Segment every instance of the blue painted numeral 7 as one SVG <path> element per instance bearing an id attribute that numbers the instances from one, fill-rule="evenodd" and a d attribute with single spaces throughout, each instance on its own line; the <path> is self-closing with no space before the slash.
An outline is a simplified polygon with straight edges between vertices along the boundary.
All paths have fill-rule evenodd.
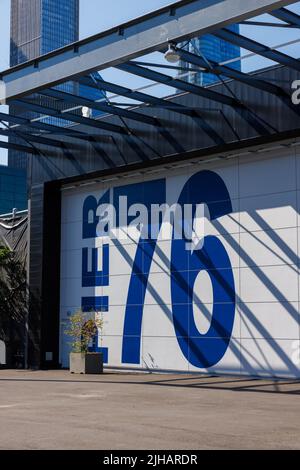
<path id="1" fill-rule="evenodd" d="M 122 363 L 131 364 L 140 364 L 141 334 L 144 303 L 147 288 L 149 275 L 152 261 L 157 241 L 155 240 L 140 240 L 137 249 L 134 264 L 134 269 L 131 278 L 128 295 L 125 316 L 123 339 L 122 359 Z"/>
<path id="2" fill-rule="evenodd" d="M 126 308 L 125 314 L 123 338 L 122 359 L 122 363 L 129 364 L 140 364 L 141 335 L 142 321 L 145 297 L 147 289 L 149 275 L 153 257 L 155 251 L 157 240 L 151 240 L 149 236 L 149 239 L 140 239 L 137 248 L 131 276 Z M 158 180 L 139 183 L 115 189 L 114 193 L 115 207 L 118 208 L 118 198 L 121 196 L 127 196 L 128 200 L 128 205 L 132 205 L 136 203 L 143 203 L 147 208 L 150 215 L 152 204 L 163 205 L 166 200 L 166 179 L 160 179 Z M 148 226 L 148 232 L 152 228 Z"/>

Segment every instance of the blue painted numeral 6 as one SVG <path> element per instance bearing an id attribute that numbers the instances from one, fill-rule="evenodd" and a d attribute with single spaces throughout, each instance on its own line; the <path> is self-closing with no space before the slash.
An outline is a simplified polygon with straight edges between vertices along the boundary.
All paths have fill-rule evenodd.
<path id="1" fill-rule="evenodd" d="M 217 364 L 226 353 L 232 333 L 235 314 L 235 287 L 231 263 L 227 253 L 222 243 L 217 237 L 209 236 L 205 238 L 203 249 L 186 252 L 186 244 L 188 240 L 172 240 L 171 266 L 173 266 L 173 272 L 171 278 L 171 289 L 174 326 L 178 342 L 182 352 L 190 364 L 198 368 L 208 368 Z M 211 220 L 215 220 L 232 212 L 231 200 L 227 189 L 222 179 L 215 173 L 208 171 L 203 171 L 192 176 L 183 189 L 178 204 L 192 204 L 196 211 L 196 205 L 204 203 L 208 206 Z M 197 293 L 194 288 L 196 279 L 201 271 L 206 271 L 211 280 L 213 292 L 213 308 L 211 326 L 206 334 L 200 333 L 195 322 L 193 310 L 193 301 L 201 303 L 201 299 L 197 299 Z M 202 310 L 206 307 L 202 305 Z"/>

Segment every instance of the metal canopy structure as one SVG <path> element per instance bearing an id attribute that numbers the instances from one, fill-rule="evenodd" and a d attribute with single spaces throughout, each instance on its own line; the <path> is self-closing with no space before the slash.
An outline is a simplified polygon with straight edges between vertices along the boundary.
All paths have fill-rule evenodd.
<path id="1" fill-rule="evenodd" d="M 113 143 L 121 162 L 128 163 L 122 145 L 129 147 L 141 162 L 149 160 L 152 151 L 153 158 L 164 156 L 148 142 L 154 132 L 167 142 L 170 155 L 184 153 L 186 149 L 174 134 L 175 118 L 184 124 L 188 122 L 200 130 L 206 138 L 204 148 L 216 147 L 220 148 L 229 142 L 241 141 L 249 135 L 257 138 L 271 135 L 280 131 L 272 121 L 267 119 L 268 110 L 261 107 L 270 97 L 292 115 L 291 120 L 300 118 L 300 107 L 293 104 L 291 98 L 291 80 L 296 79 L 300 69 L 300 59 L 255 40 L 241 33 L 237 34 L 228 28 L 231 24 L 254 25 L 258 28 L 263 27 L 289 28 L 295 30 L 300 29 L 300 17 L 288 7 L 296 1 L 245 0 L 182 0 L 145 16 L 2 72 L 0 76 L 0 94 L 1 104 L 8 104 L 25 114 L 0 113 L 0 136 L 14 138 L 14 142 L 0 142 L 0 147 L 40 155 L 50 155 L 55 149 L 72 159 L 88 145 L 111 167 L 119 166 L 106 147 L 108 142 Z M 255 56 L 273 61 L 271 69 L 249 72 L 234 67 L 231 62 L 222 64 L 209 60 L 199 51 L 192 53 L 181 47 L 182 42 L 207 34 L 211 34 L 246 51 L 246 56 Z M 106 93 L 106 100 L 93 101 L 79 94 L 70 94 L 62 85 L 71 81 L 75 83 L 78 91 L 83 85 Z M 216 85 L 204 87 L 193 83 L 186 78 L 190 73 L 212 73 L 216 78 Z M 182 60 L 188 66 L 170 65 L 165 61 L 163 55 L 169 43 L 174 44 Z M 121 73 L 120 83 L 98 78 L 92 72 L 96 70 L 103 71 L 112 67 Z M 149 92 L 153 84 L 178 92 L 166 98 Z M 277 66 L 283 66 L 288 72 L 289 80 L 270 78 Z M 128 75 L 147 82 L 138 90 L 128 87 Z M 249 89 L 256 90 L 256 102 L 250 98 Z M 249 130 L 248 134 L 239 128 L 239 121 Z M 185 93 L 189 98 L 182 101 L 177 97 Z M 158 62 L 152 59 L 153 52 L 159 57 Z M 221 121 L 224 132 L 215 124 Z M 150 54 L 148 61 L 141 59 Z"/>

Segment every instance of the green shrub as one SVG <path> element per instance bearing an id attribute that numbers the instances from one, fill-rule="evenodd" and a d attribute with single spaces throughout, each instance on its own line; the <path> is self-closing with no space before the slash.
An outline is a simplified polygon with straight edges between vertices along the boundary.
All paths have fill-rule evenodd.
<path id="1" fill-rule="evenodd" d="M 98 331 L 102 332 L 103 328 L 103 320 L 95 311 L 95 319 L 91 319 L 91 312 L 87 313 L 82 312 L 82 310 L 78 310 L 70 317 L 68 327 L 64 330 L 64 334 L 71 338 L 70 344 L 72 352 L 77 353 L 87 353 L 89 347 L 90 341 L 94 339 L 98 332 Z"/>

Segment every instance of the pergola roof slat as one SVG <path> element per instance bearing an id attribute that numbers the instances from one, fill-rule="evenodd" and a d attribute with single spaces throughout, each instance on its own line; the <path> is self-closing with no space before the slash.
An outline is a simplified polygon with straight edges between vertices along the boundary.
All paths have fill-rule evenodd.
<path id="1" fill-rule="evenodd" d="M 141 122 L 155 126 L 159 126 L 159 122 L 155 118 L 139 113 L 124 109 L 118 108 L 115 106 L 95 101 L 79 96 L 57 90 L 51 89 L 41 90 L 40 94 L 46 96 L 51 97 L 70 103 L 77 104 L 81 106 L 85 106 L 89 108 L 101 111 L 108 114 L 111 114 Z"/>
<path id="2" fill-rule="evenodd" d="M 243 73 L 242 71 L 234 69 L 224 65 L 220 65 L 216 62 L 209 60 L 210 68 L 207 62 L 201 57 L 197 55 L 180 48 L 179 52 L 182 59 L 187 62 L 191 64 L 196 65 L 208 71 L 213 74 L 220 75 L 236 80 L 266 92 L 277 95 L 285 92 L 278 86 L 264 80 L 258 79 L 254 76 L 247 73 Z"/>
<path id="3" fill-rule="evenodd" d="M 167 75 L 160 72 L 154 71 L 147 68 L 136 65 L 133 61 L 128 63 L 119 65 L 116 68 L 123 71 L 131 73 L 144 78 L 162 83 L 168 86 L 192 93 L 198 95 L 216 102 L 235 107 L 236 103 L 235 99 L 227 95 L 222 94 L 214 91 L 210 89 L 204 88 L 193 84 Z"/>
<path id="4" fill-rule="evenodd" d="M 282 9 L 273 10 L 273 11 L 269 13 L 274 17 L 292 25 L 296 26 L 300 28 L 300 16 L 284 8 L 280 8 Z"/>
<path id="5" fill-rule="evenodd" d="M 63 112 L 53 108 L 30 102 L 23 100 L 14 100 L 14 104 L 30 111 L 36 112 L 42 114 L 46 116 L 50 116 L 64 120 L 70 122 L 78 123 L 83 125 L 121 134 L 126 135 L 128 134 L 128 130 L 123 127 L 108 123 L 109 122 L 100 122 L 96 120 L 77 115 L 73 113 L 69 112 Z"/>
<path id="6" fill-rule="evenodd" d="M 253 52 L 261 56 L 271 60 L 279 64 L 284 65 L 300 72 L 300 61 L 283 53 L 269 47 L 251 39 L 240 34 L 238 34 L 225 28 L 212 33 L 217 37 L 245 49 Z"/>

